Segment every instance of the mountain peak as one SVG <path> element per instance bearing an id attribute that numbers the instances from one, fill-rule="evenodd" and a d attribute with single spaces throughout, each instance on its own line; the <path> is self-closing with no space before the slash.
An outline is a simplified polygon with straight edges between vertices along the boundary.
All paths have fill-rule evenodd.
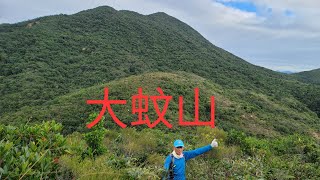
<path id="1" fill-rule="evenodd" d="M 157 12 L 155 13 L 150 14 L 147 16 L 170 16 L 164 12 Z"/>
<path id="2" fill-rule="evenodd" d="M 112 12 L 113 13 L 118 11 L 113 8 L 109 6 L 100 6 L 92 9 L 85 10 L 78 13 L 85 12 L 94 12 L 92 11 L 101 12 Z"/>
<path id="3" fill-rule="evenodd" d="M 312 104 L 314 97 L 320 97 L 320 91 L 315 89 L 311 95 L 301 98 L 301 94 L 305 94 L 302 87 L 298 92 L 296 81 L 292 83 L 293 78 L 289 76 L 259 67 L 253 65 L 212 44 L 191 27 L 185 23 L 165 13 L 160 12 L 145 16 L 131 11 L 118 11 L 108 6 L 103 6 L 70 15 L 57 15 L 34 19 L 20 25 L 0 25 L 0 75 L 1 79 L 0 104 L 0 118 L 5 114 L 10 114 L 33 105 L 40 106 L 57 97 L 76 90 L 147 72 L 171 72 L 184 71 L 207 79 L 225 89 L 239 89 L 245 91 L 254 91 L 265 94 L 280 97 L 293 91 L 298 98 L 307 103 L 309 108 L 320 114 L 318 106 Z"/>

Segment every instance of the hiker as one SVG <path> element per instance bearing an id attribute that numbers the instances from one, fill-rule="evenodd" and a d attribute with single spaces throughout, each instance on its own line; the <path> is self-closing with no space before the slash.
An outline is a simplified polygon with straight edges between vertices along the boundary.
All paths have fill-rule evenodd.
<path id="1" fill-rule="evenodd" d="M 177 180 L 185 180 L 185 162 L 190 159 L 209 151 L 214 147 L 218 147 L 218 143 L 215 138 L 209 145 L 193 150 L 183 152 L 184 148 L 184 144 L 182 140 L 175 140 L 174 143 L 173 152 L 169 155 L 167 157 L 164 164 L 164 167 L 167 173 L 166 174 L 164 178 L 172 180 L 172 179 Z"/>

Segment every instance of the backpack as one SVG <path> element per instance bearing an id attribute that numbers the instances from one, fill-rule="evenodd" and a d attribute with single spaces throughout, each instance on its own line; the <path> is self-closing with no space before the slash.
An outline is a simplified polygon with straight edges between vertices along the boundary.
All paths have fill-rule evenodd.
<path id="1" fill-rule="evenodd" d="M 163 176 L 162 180 L 173 180 L 174 178 L 174 166 L 175 168 L 174 162 L 174 158 L 173 154 L 170 154 L 171 160 L 168 171 L 167 170 Z"/>
<path id="2" fill-rule="evenodd" d="M 169 173 L 169 177 L 167 177 L 171 180 L 175 179 L 174 178 L 174 166 L 175 168 L 174 162 L 174 158 L 173 154 L 170 154 L 171 158 L 171 161 L 169 167 L 169 171 L 168 169 Z"/>

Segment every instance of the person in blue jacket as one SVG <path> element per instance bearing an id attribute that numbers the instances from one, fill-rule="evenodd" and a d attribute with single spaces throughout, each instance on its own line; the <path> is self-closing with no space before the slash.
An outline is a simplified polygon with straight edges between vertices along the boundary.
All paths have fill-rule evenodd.
<path id="1" fill-rule="evenodd" d="M 215 138 L 210 144 L 203 147 L 198 148 L 194 150 L 187 151 L 183 151 L 184 149 L 184 145 L 183 141 L 178 139 L 174 141 L 174 143 L 173 152 L 169 155 L 167 156 L 165 160 L 164 167 L 167 173 L 166 174 L 165 179 L 183 180 L 187 179 L 185 177 L 185 165 L 186 161 L 197 156 L 209 151 L 214 147 L 218 147 L 218 143 Z"/>

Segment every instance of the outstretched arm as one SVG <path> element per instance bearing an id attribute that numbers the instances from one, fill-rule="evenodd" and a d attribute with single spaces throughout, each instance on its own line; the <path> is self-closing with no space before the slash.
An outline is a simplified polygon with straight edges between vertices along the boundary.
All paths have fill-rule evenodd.
<path id="1" fill-rule="evenodd" d="M 186 151 L 182 154 L 184 154 L 186 160 L 188 160 L 202 154 L 211 150 L 212 148 L 212 146 L 210 145 L 206 145 L 208 146 L 201 147 L 194 150 L 188 151 Z"/>
<path id="2" fill-rule="evenodd" d="M 189 151 L 185 151 L 184 154 L 186 160 L 188 160 L 204 153 L 209 151 L 214 147 L 218 147 L 218 143 L 217 143 L 216 139 L 214 139 L 211 144 L 208 145 L 194 150 Z"/>

